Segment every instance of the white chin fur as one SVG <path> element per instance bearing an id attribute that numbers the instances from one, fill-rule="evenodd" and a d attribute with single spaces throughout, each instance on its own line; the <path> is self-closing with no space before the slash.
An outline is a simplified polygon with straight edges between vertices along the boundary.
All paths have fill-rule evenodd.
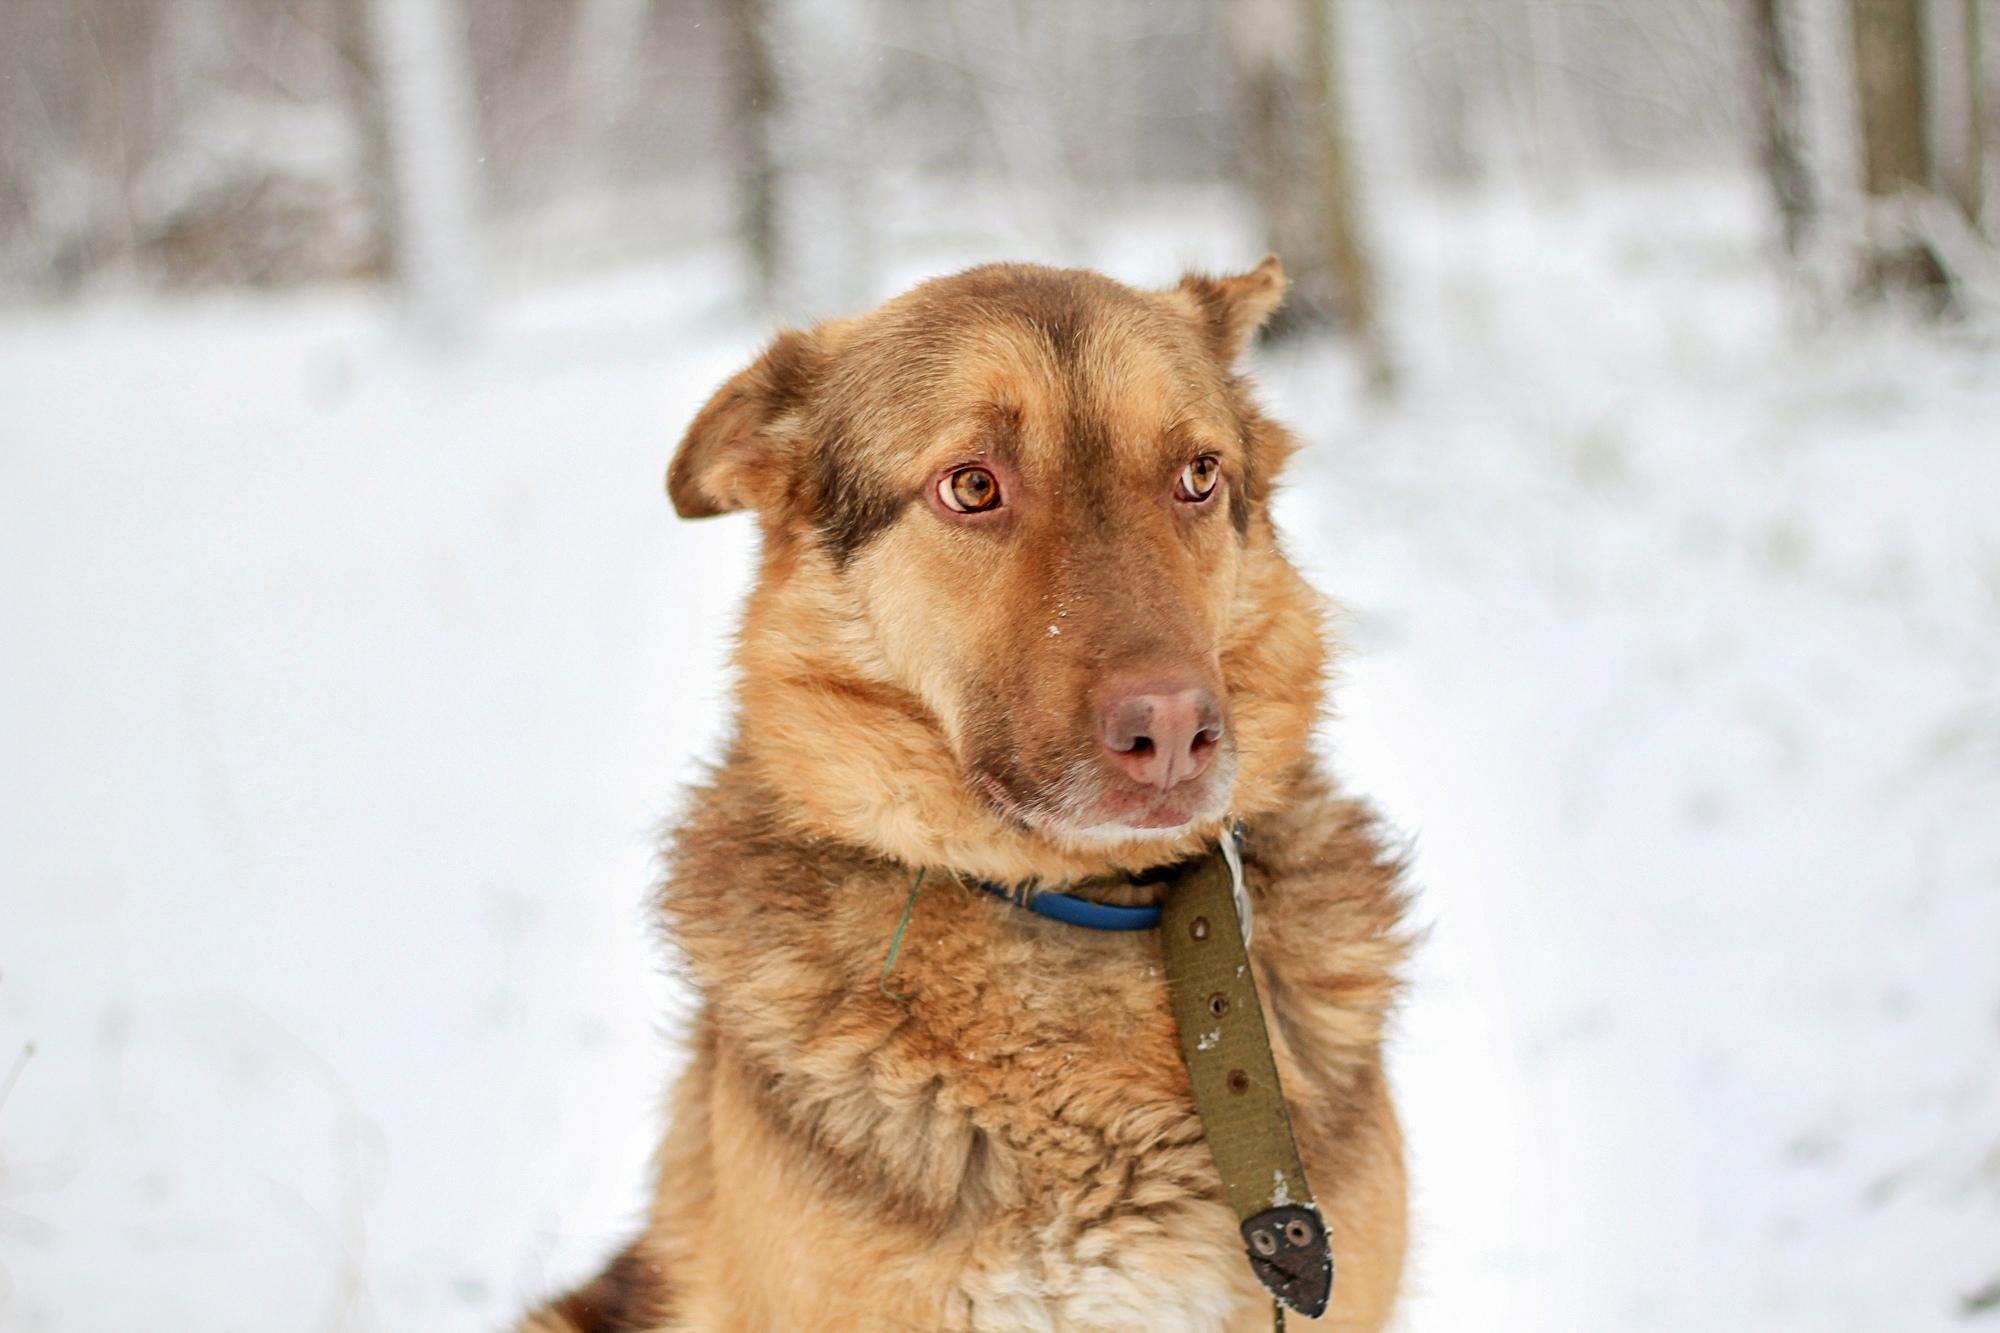
<path id="1" fill-rule="evenodd" d="M 1021 812 L 1029 823 L 1043 833 L 1075 842 L 1093 844 L 1164 841 L 1181 837 L 1192 827 L 1217 820 L 1227 814 L 1233 798 L 1235 755 L 1225 757 L 1226 768 L 1213 779 L 1210 796 L 1184 821 L 1176 825 L 1153 827 L 1135 826 L 1116 820 L 1085 822 L 1089 817 L 1087 813 L 1096 802 L 1096 792 L 1064 803 L 1053 810 L 1039 809 Z"/>

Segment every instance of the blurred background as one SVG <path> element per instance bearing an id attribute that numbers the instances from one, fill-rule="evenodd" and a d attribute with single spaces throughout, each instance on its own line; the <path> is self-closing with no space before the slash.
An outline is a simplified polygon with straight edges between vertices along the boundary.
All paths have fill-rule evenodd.
<path id="1" fill-rule="evenodd" d="M 675 523 L 659 486 L 678 429 L 775 326 L 854 311 L 927 275 L 994 258 L 1091 265 L 1138 285 L 1283 255 L 1294 297 L 1251 361 L 1268 400 L 1305 440 L 1278 505 L 1293 555 L 1342 609 L 1330 761 L 1409 835 L 1424 941 L 1392 1055 L 1412 1148 L 1416 1229 L 1406 1329 L 2000 1330 L 2000 267 L 2000 3 L 1961 0 L 7 0 L 0 10 L 0 1322 L 8 1330 L 485 1328 L 594 1266 L 634 1225 L 687 1001 L 647 923 L 656 829 L 726 734 L 728 642 L 754 542 L 746 519 Z"/>

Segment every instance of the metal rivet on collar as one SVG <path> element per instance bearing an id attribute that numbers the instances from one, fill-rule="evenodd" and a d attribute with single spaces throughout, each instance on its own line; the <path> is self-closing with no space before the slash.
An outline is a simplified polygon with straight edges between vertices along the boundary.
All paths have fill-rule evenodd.
<path id="1" fill-rule="evenodd" d="M 1240 1069 L 1234 1069 L 1229 1072 L 1226 1082 L 1230 1092 L 1236 1094 L 1243 1094 L 1249 1088 L 1249 1080 L 1246 1072 Z"/>
<path id="2" fill-rule="evenodd" d="M 1207 1007 L 1212 1015 L 1219 1018 L 1229 1010 L 1229 1001 L 1226 995 L 1217 991 L 1208 998 Z"/>
<path id="3" fill-rule="evenodd" d="M 1190 936 L 1196 940 L 1204 940 L 1208 938 L 1210 931 L 1210 924 L 1206 916 L 1197 916 L 1190 925 Z"/>

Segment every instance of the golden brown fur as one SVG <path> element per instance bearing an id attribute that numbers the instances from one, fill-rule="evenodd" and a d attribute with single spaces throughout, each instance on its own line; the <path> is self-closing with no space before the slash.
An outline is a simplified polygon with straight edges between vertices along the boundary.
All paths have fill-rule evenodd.
<path id="1" fill-rule="evenodd" d="M 1308 1172 L 1334 1236 L 1339 1275 L 1325 1327 L 1378 1330 L 1393 1307 L 1405 1243 L 1401 1149 L 1380 1055 L 1402 949 L 1396 871 L 1361 808 L 1334 791 L 1308 754 L 1325 665 L 1320 604 L 1277 548 L 1266 500 L 1291 441 L 1256 409 L 1231 362 L 1283 292 L 1274 259 L 1249 274 L 1140 293 L 1087 273 L 998 265 L 930 283 L 864 317 L 783 335 L 698 415 L 674 461 L 668 487 L 683 515 L 756 509 L 764 545 L 738 648 L 738 733 L 675 836 L 660 907 L 702 1004 L 643 1233 L 596 1281 L 528 1320 L 545 1333 L 689 1329 L 1258 1329 L 1270 1323 L 1194 1114 L 1152 934 L 1095 933 L 1046 921 L 967 888 L 959 879 L 1064 881 L 1169 863 L 1209 846 L 1230 812 L 1248 820 L 1247 878 L 1259 913 L 1253 958 Z M 1227 713 L 1227 744 L 1206 787 L 1138 795 L 1099 770 L 1088 707 L 1103 677 L 1173 669 L 1215 683 Z M 968 458 L 992 467 L 1018 502 L 992 522 L 962 522 L 930 503 L 935 476 Z M 1226 488 L 1212 513 L 1165 498 L 1177 470 L 1198 450 L 1220 456 Z M 885 994 L 883 960 L 920 867 L 927 875 Z M 1184 826 L 1153 829 L 1128 812 L 1161 802 Z"/>

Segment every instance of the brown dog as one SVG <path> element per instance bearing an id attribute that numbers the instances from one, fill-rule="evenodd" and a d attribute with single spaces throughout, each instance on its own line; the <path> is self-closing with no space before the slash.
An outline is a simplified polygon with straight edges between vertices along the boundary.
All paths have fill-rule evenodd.
<path id="1" fill-rule="evenodd" d="M 1161 974 L 1158 932 L 1104 933 L 1046 920 L 969 887 L 979 881 L 1061 883 L 1176 863 L 1211 848 L 1229 815 L 1247 821 L 1246 876 L 1258 916 L 1252 958 L 1304 1162 L 1330 1226 L 1339 1270 L 1328 1326 L 1378 1330 L 1393 1308 L 1404 1250 L 1405 1196 L 1400 1140 L 1381 1063 L 1381 1038 L 1403 952 L 1397 872 L 1362 807 L 1336 793 L 1309 755 L 1326 662 L 1320 602 L 1279 550 L 1266 505 L 1292 440 L 1257 409 L 1232 363 L 1284 292 L 1275 257 L 1246 274 L 1139 292 L 1089 272 L 992 265 L 928 283 L 864 316 L 782 335 L 700 411 L 672 462 L 667 489 L 683 517 L 753 509 L 762 527 L 762 559 L 736 654 L 740 716 L 733 743 L 676 835 L 660 906 L 701 1001 L 691 1065 L 678 1086 L 646 1228 L 597 1280 L 528 1319 L 535 1333 L 635 1333 L 639 1330 L 1248 1330 L 1272 1326 L 1194 1109 Z M 1131 903 L 1159 890 L 1125 881 L 1100 896 Z M 884 961 L 912 902 L 893 972 Z"/>

